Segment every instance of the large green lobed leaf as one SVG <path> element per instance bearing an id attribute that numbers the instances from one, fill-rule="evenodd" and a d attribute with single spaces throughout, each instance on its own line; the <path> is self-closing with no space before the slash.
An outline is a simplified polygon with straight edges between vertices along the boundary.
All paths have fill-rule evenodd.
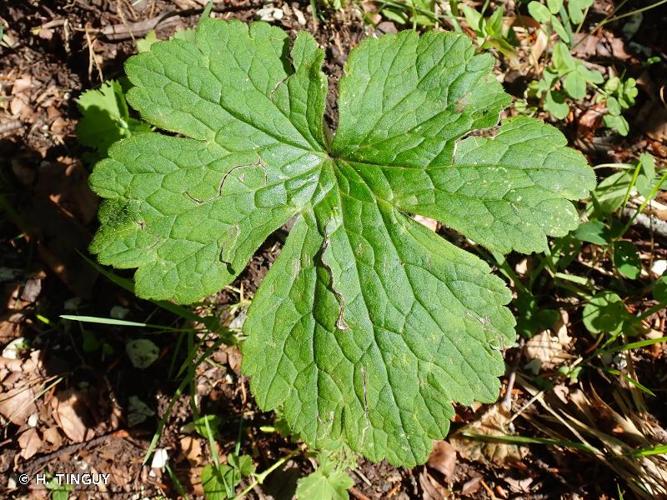
<path id="1" fill-rule="evenodd" d="M 369 458 L 409 466 L 426 461 L 433 440 L 447 435 L 453 402 L 494 401 L 505 365 L 499 350 L 514 342 L 514 319 L 505 305 L 512 299 L 509 291 L 484 262 L 417 224 L 407 213 L 433 217 L 493 251 L 544 251 L 547 236 L 561 236 L 577 226 L 578 216 L 570 201 L 585 197 L 596 179 L 582 155 L 566 147 L 566 140 L 556 129 L 530 118 L 507 120 L 492 137 L 464 136 L 475 130 L 494 126 L 509 99 L 491 73 L 492 57 L 476 54 L 467 37 L 446 33 L 419 35 L 412 31 L 365 41 L 351 52 L 340 85 L 338 129 L 331 140 L 322 125 L 328 83 L 321 70 L 323 52 L 309 34 L 301 33 L 292 44 L 283 31 L 265 24 L 203 20 L 193 41 L 174 40 L 153 44 L 150 51 L 131 58 L 125 67 L 133 87 L 127 99 L 146 121 L 179 137 L 154 132 L 119 141 L 91 175 L 92 188 L 106 200 L 100 211 L 101 227 L 91 247 L 103 264 L 136 269 L 136 289 L 139 296 L 190 303 L 218 290 L 233 280 L 268 235 L 296 215 L 296 221 L 284 247 L 255 296 L 245 326 L 244 369 L 260 407 L 280 410 L 292 430 L 313 446 L 338 440 Z"/>

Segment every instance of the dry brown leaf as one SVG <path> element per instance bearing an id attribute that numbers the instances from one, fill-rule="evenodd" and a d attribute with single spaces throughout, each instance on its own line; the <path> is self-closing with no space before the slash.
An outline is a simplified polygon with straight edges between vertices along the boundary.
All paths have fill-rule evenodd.
<path id="1" fill-rule="evenodd" d="M 241 362 L 241 354 L 238 348 L 234 346 L 226 348 L 226 351 L 229 365 L 233 372 L 238 376 L 240 376 L 241 370 L 240 372 Z"/>
<path id="2" fill-rule="evenodd" d="M 54 412 L 53 416 L 59 426 L 67 437 L 74 442 L 82 442 L 92 438 L 94 434 L 93 430 L 87 427 L 81 414 L 86 406 L 81 395 L 71 389 L 59 392 L 52 401 Z"/>
<path id="3" fill-rule="evenodd" d="M 564 362 L 567 358 L 567 354 L 563 351 L 563 347 L 555 336 L 553 336 L 547 329 L 531 338 L 525 345 L 525 355 L 528 362 L 525 366 L 535 374 L 539 373 L 542 369 L 550 369 Z"/>
<path id="4" fill-rule="evenodd" d="M 592 36 L 588 33 L 578 33 L 574 35 L 574 40 L 572 54 L 576 57 L 582 59 L 590 59 L 598 55 L 598 47 L 600 44 L 600 38 L 596 36 Z"/>
<path id="5" fill-rule="evenodd" d="M 517 479 L 509 477 L 506 477 L 502 479 L 508 484 L 510 488 L 513 493 L 528 494 L 532 493 L 530 487 L 534 480 L 534 479 L 530 477 L 522 479 Z"/>
<path id="6" fill-rule="evenodd" d="M 527 365 L 536 375 L 542 369 L 552 369 L 570 360 L 572 356 L 566 352 L 566 348 L 571 344 L 572 339 L 568 334 L 567 326 L 569 322 L 569 317 L 567 311 L 561 310 L 560 312 L 561 316 L 554 326 L 555 334 L 548 330 L 546 330 L 536 335 L 527 341 L 525 347 L 525 355 L 529 362 Z"/>
<path id="7" fill-rule="evenodd" d="M 52 445 L 53 448 L 58 449 L 62 444 L 62 437 L 57 427 L 53 426 L 46 429 L 43 433 L 43 437 L 46 442 Z"/>
<path id="8" fill-rule="evenodd" d="M 492 462 L 499 466 L 504 467 L 521 461 L 527 455 L 527 448 L 514 444 L 476 440 L 464 436 L 464 434 L 492 436 L 505 436 L 514 434 L 514 429 L 508 414 L 503 410 L 502 405 L 499 403 L 492 406 L 477 420 L 466 426 L 450 437 L 449 441 L 460 456 L 468 460 L 484 462 Z"/>
<path id="9" fill-rule="evenodd" d="M 26 90 L 30 89 L 32 86 L 32 79 L 30 75 L 26 75 L 22 77 L 15 80 L 12 87 L 12 95 L 16 95 L 22 93 Z"/>
<path id="10" fill-rule="evenodd" d="M 21 449 L 20 455 L 26 460 L 37 454 L 43 444 L 38 431 L 34 428 L 30 428 L 19 436 L 18 443 Z"/>
<path id="11" fill-rule="evenodd" d="M 51 132 L 57 136 L 62 136 L 67 126 L 68 122 L 64 119 L 62 117 L 58 117 L 52 123 L 50 128 Z"/>
<path id="12" fill-rule="evenodd" d="M 461 489 L 461 495 L 468 496 L 472 495 L 480 489 L 482 477 L 480 476 L 476 476 L 471 479 L 464 484 Z"/>
<path id="13" fill-rule="evenodd" d="M 18 337 L 22 336 L 23 325 L 24 319 L 24 315 L 20 313 L 10 313 L 0 316 L 0 343 L 5 344 Z M 8 306 L 7 309 L 11 309 Z"/>
<path id="14" fill-rule="evenodd" d="M 395 24 L 393 22 L 389 21 L 384 21 L 377 24 L 377 30 L 381 32 L 382 33 L 397 33 L 398 31 Z"/>
<path id="15" fill-rule="evenodd" d="M 2 381 L 0 388 L 0 414 L 13 423 L 20 426 L 25 424 L 29 416 L 36 412 L 35 400 L 36 396 L 35 387 L 40 384 L 42 377 L 37 373 L 42 364 L 39 360 L 40 351 L 33 351 L 28 359 L 24 360 L 5 357 L 0 357 L 0 367 L 6 375 Z"/>
<path id="16" fill-rule="evenodd" d="M 56 275 L 78 296 L 86 298 L 91 296 L 93 284 L 98 275 L 94 268 L 82 265 L 80 255 L 76 250 L 86 248 L 89 242 L 90 236 L 84 227 L 49 199 L 43 196 L 35 196 L 21 214 L 25 225 L 20 228 L 30 237 L 37 242 L 37 250 L 42 261 L 47 264 Z"/>
<path id="17" fill-rule="evenodd" d="M 614 58 L 623 61 L 625 61 L 631 58 L 631 55 L 626 52 L 625 47 L 625 43 L 622 38 L 612 37 L 609 41 L 611 52 Z"/>
<path id="18" fill-rule="evenodd" d="M 537 30 L 541 28 L 541 24 L 531 17 L 526 15 L 517 15 L 512 18 L 512 27 L 517 28 L 517 27 L 522 28 L 529 28 Z"/>
<path id="19" fill-rule="evenodd" d="M 644 124 L 644 128 L 648 136 L 655 140 L 660 142 L 667 141 L 667 109 L 661 105 L 657 105 L 653 104 L 652 111 Z"/>
<path id="20" fill-rule="evenodd" d="M 428 466 L 442 473 L 446 481 L 450 482 L 453 477 L 457 461 L 456 451 L 452 445 L 445 441 L 435 441 L 433 447 L 433 448 L 428 460 Z"/>
<path id="21" fill-rule="evenodd" d="M 528 258 L 524 258 L 515 265 L 515 271 L 519 277 L 525 277 L 529 269 L 533 269 L 531 263 Z"/>
<path id="22" fill-rule="evenodd" d="M 204 467 L 190 467 L 189 470 L 189 481 L 192 486 L 193 490 L 192 492 L 194 496 L 199 498 L 204 496 L 204 491 L 203 486 L 201 480 L 201 474 Z"/>
<path id="23" fill-rule="evenodd" d="M 545 32 L 540 28 L 537 32 L 536 40 L 531 49 L 530 56 L 530 61 L 532 66 L 536 67 L 539 65 L 539 61 L 542 55 L 548 46 L 549 38 Z"/>
<path id="24" fill-rule="evenodd" d="M 198 464 L 202 462 L 202 450 L 200 441 L 196 438 L 189 436 L 184 436 L 180 441 L 181 451 L 183 455 L 187 460 L 193 464 Z"/>
<path id="25" fill-rule="evenodd" d="M 10 102 L 9 108 L 12 115 L 15 116 L 23 115 L 25 110 L 29 110 L 29 107 L 27 103 L 24 99 L 19 97 L 14 97 Z"/>
<path id="26" fill-rule="evenodd" d="M 27 280 L 25 284 L 21 293 L 21 300 L 31 303 L 34 303 L 40 295 L 42 288 L 42 281 L 40 277 L 34 277 Z"/>
<path id="27" fill-rule="evenodd" d="M 440 484 L 430 475 L 426 469 L 423 469 L 419 475 L 419 482 L 423 492 L 422 500 L 442 500 L 451 496 L 450 492 Z"/>
<path id="28" fill-rule="evenodd" d="M 20 426 L 25 424 L 29 416 L 36 411 L 36 407 L 34 403 L 36 396 L 31 386 L 20 386 L 4 391 L 0 396 L 0 414 L 14 424 Z"/>
<path id="29" fill-rule="evenodd" d="M 554 394 L 562 403 L 567 404 L 569 400 L 569 396 L 570 390 L 565 384 L 558 384 L 553 387 L 552 391 Z"/>
<path id="30" fill-rule="evenodd" d="M 584 113 L 580 115 L 577 124 L 578 137 L 589 137 L 593 135 L 597 129 L 601 126 L 604 113 L 605 115 L 606 108 L 603 104 L 598 103 L 589 107 Z"/>

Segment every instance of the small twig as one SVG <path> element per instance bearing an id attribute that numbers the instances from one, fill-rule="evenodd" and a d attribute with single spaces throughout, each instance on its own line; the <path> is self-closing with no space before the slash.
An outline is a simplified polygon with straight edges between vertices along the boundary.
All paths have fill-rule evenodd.
<path id="1" fill-rule="evenodd" d="M 124 437 L 128 433 L 123 430 L 119 430 L 99 436 L 83 442 L 69 445 L 62 447 L 55 451 L 39 457 L 38 457 L 26 463 L 25 472 L 31 475 L 44 468 L 46 465 L 62 455 L 74 453 L 82 449 L 95 446 L 107 440 L 111 437 Z"/>
<path id="2" fill-rule="evenodd" d="M 94 48 L 94 39 L 91 38 L 89 31 L 86 26 L 85 35 L 88 47 L 89 55 L 89 62 L 88 71 L 89 79 L 91 79 L 92 73 L 92 69 L 93 65 L 96 67 L 98 74 L 100 82 L 103 82 L 104 80 L 103 72 L 95 55 Z"/>
<path id="3" fill-rule="evenodd" d="M 90 12 L 94 12 L 97 13 L 97 8 L 87 4 L 85 1 L 81 0 L 74 0 L 74 2 L 78 7 Z"/>
<path id="4" fill-rule="evenodd" d="M 123 23 L 115 25 L 106 26 L 99 31 L 108 41 L 117 42 L 144 36 L 150 31 L 156 29 L 159 25 L 164 26 L 175 23 L 177 21 L 174 17 L 187 17 L 201 14 L 205 8 L 203 8 L 169 11 L 149 19 L 132 23 Z M 262 4 L 253 4 L 245 6 L 213 6 L 212 12 L 229 12 L 247 10 L 261 7 Z"/>
<path id="5" fill-rule="evenodd" d="M 116 9 L 121 20 L 123 26 L 127 26 L 127 21 L 123 12 L 123 8 L 120 2 L 120 0 L 116 0 Z M 132 31 L 129 31 L 129 34 L 132 39 L 133 43 L 135 40 L 134 35 Z M 130 3 L 130 8 L 132 8 L 131 4 Z"/>
<path id="6" fill-rule="evenodd" d="M 48 29 L 56 27 L 65 25 L 68 21 L 65 19 L 55 19 L 53 20 L 48 22 L 40 26 L 41 29 Z"/>
<path id="7" fill-rule="evenodd" d="M 348 490 L 351 496 L 359 500 L 370 500 L 370 498 L 364 494 L 355 487 L 353 487 Z"/>
<path id="8" fill-rule="evenodd" d="M 667 238 L 667 222 L 659 219 L 653 215 L 649 215 L 642 213 L 636 214 L 636 209 L 630 208 L 623 208 L 622 213 L 624 218 L 630 219 L 634 218 L 631 224 L 640 226 L 661 236 Z"/>
<path id="9" fill-rule="evenodd" d="M 492 489 L 487 485 L 483 479 L 479 479 L 481 484 L 487 492 L 492 499 L 496 499 L 497 498 L 494 493 Z"/>
<path id="10" fill-rule="evenodd" d="M 517 353 L 509 376 L 505 394 L 502 401 L 501 405 L 508 413 L 512 407 L 512 393 L 514 385 L 516 380 L 516 375 L 523 355 L 524 343 L 523 337 L 520 341 L 519 349 Z"/>
<path id="11" fill-rule="evenodd" d="M 235 500 L 239 500 L 244 498 L 249 492 L 259 485 L 263 484 L 264 480 L 274 471 L 280 467 L 286 462 L 295 456 L 301 453 L 301 449 L 295 449 L 289 453 L 285 456 L 278 460 L 271 466 L 267 469 L 261 473 L 255 474 L 254 478 L 251 484 L 235 497 Z"/>
<path id="12" fill-rule="evenodd" d="M 372 487 L 372 484 L 370 480 L 357 468 L 351 470 L 353 472 L 366 484 L 370 487 Z"/>

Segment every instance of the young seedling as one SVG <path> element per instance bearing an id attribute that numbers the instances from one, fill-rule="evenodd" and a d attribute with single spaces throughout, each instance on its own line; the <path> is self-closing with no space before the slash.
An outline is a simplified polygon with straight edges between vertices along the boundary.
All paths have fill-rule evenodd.
<path id="1" fill-rule="evenodd" d="M 565 10 L 562 0 L 548 0 L 546 6 L 534 0 L 528 4 L 528 9 L 532 17 L 544 26 L 540 29 L 547 32 L 552 29 L 556 32 L 561 40 L 554 45 L 550 64 L 545 68 L 541 79 L 531 83 L 526 93 L 528 97 L 536 97 L 541 100 L 543 108 L 558 120 L 566 119 L 570 111 L 569 99 L 579 102 L 586 97 L 588 88 L 593 88 L 597 101 L 605 104 L 607 109 L 603 117 L 604 125 L 624 136 L 629 133 L 629 125 L 621 113 L 633 105 L 638 92 L 635 80 L 631 78 L 623 80 L 617 77 L 611 77 L 606 82 L 603 75 L 595 70 L 588 69 L 582 61 L 573 57 L 570 52 L 572 28 L 576 27 L 578 33 L 588 8 L 592 5 L 592 0 L 583 0 L 569 1 Z M 525 101 L 520 106 L 524 112 L 530 110 Z M 563 23 L 558 19 L 563 18 Z"/>
<path id="2" fill-rule="evenodd" d="M 414 27 L 420 26 L 423 27 L 433 27 L 437 21 L 437 17 L 435 11 L 435 0 L 412 0 L 402 1 L 382 0 L 380 3 L 382 15 L 388 19 L 400 25 L 410 24 Z"/>
<path id="3" fill-rule="evenodd" d="M 495 401 L 504 365 L 500 349 L 514 343 L 514 319 L 506 306 L 512 294 L 483 261 L 450 243 L 413 220 L 407 213 L 434 218 L 496 253 L 545 251 L 548 236 L 562 236 L 578 226 L 578 214 L 570 200 L 582 199 L 596 185 L 593 171 L 557 130 L 537 120 L 523 117 L 505 121 L 490 137 L 470 134 L 496 125 L 501 111 L 511 101 L 492 74 L 493 57 L 477 54 L 467 37 L 449 33 L 418 34 L 412 31 L 365 41 L 350 53 L 339 88 L 337 131 L 328 132 L 323 123 L 328 82 L 321 70 L 324 54 L 310 34 L 300 33 L 292 44 L 284 31 L 263 23 L 250 24 L 204 19 L 192 39 L 157 42 L 125 64 L 132 85 L 127 99 L 146 121 L 170 134 L 154 132 L 135 135 L 116 143 L 90 176 L 93 189 L 105 200 L 100 209 L 101 226 L 90 248 L 104 264 L 137 269 L 135 290 L 139 296 L 188 303 L 220 290 L 237 276 L 266 237 L 294 216 L 295 221 L 284 248 L 256 293 L 244 325 L 243 368 L 260 408 L 279 410 L 292 431 L 311 446 L 337 441 L 375 461 L 411 466 L 426 461 L 433 441 L 447 435 L 454 402 Z"/>
<path id="4" fill-rule="evenodd" d="M 563 119 L 568 115 L 570 107 L 565 98 L 580 100 L 586 96 L 588 86 L 604 83 L 604 78 L 600 72 L 588 69 L 581 60 L 572 57 L 567 46 L 561 42 L 557 42 L 553 49 L 552 64 L 545 69 L 542 79 L 531 84 L 528 92 L 544 99 L 544 109 L 557 119 Z"/>
<path id="5" fill-rule="evenodd" d="M 103 83 L 100 88 L 84 92 L 77 100 L 77 104 L 82 116 L 76 130 L 79 141 L 84 145 L 96 150 L 99 155 L 97 159 L 106 156 L 109 148 L 114 142 L 137 133 L 150 132 L 150 126 L 145 123 L 130 117 L 124 91 L 120 82 L 114 80 L 110 80 Z"/>
<path id="6" fill-rule="evenodd" d="M 509 59 L 517 58 L 511 39 L 516 37 L 511 29 L 503 24 L 504 9 L 500 7 L 494 10 L 492 14 L 486 19 L 481 13 L 469 6 L 463 4 L 462 9 L 468 26 L 475 31 L 477 45 L 483 49 L 495 48 Z"/>
<path id="7" fill-rule="evenodd" d="M 626 119 L 622 116 L 622 112 L 633 106 L 638 92 L 635 79 L 631 78 L 623 80 L 618 77 L 612 77 L 606 82 L 602 91 L 597 100 L 605 103 L 607 108 L 607 113 L 603 118 L 605 126 L 616 131 L 621 135 L 626 136 L 629 132 L 629 125 Z"/>
<path id="8" fill-rule="evenodd" d="M 347 490 L 354 486 L 354 482 L 345 470 L 346 468 L 354 466 L 354 461 L 344 456 L 332 456 L 322 453 L 318 458 L 318 467 L 314 472 L 300 479 L 296 490 L 296 497 L 299 499 L 306 499 L 315 498 L 322 499 L 341 500 L 349 498 Z"/>
<path id="9" fill-rule="evenodd" d="M 548 30 L 547 32 L 555 32 L 565 43 L 571 43 L 571 31 L 569 23 L 566 19 L 564 25 L 559 18 L 559 13 L 563 16 L 568 16 L 563 9 L 563 4 L 562 0 L 548 0 L 546 6 L 538 1 L 531 1 L 528 5 L 528 10 L 531 16 Z"/>

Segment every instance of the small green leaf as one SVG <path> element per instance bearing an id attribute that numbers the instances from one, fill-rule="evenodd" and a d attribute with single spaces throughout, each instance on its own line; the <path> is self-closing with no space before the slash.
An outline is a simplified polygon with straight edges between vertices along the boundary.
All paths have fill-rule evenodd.
<path id="1" fill-rule="evenodd" d="M 652 292 L 653 298 L 659 302 L 659 303 L 667 305 L 667 275 L 663 275 L 653 284 L 653 288 Z"/>
<path id="2" fill-rule="evenodd" d="M 82 116 L 77 126 L 76 132 L 79 140 L 83 145 L 94 148 L 104 155 L 112 144 L 120 139 L 130 135 L 128 127 L 129 115 L 123 90 L 119 82 L 111 80 L 102 84 L 99 89 L 85 91 L 77 100 L 77 105 Z"/>
<path id="3" fill-rule="evenodd" d="M 575 100 L 579 100 L 584 98 L 586 94 L 586 81 L 578 71 L 572 71 L 565 76 L 563 82 L 564 88 L 568 95 Z"/>
<path id="4" fill-rule="evenodd" d="M 465 19 L 470 28 L 476 31 L 480 31 L 483 19 L 481 14 L 477 11 L 469 6 L 464 4 L 462 8 Z"/>
<path id="5" fill-rule="evenodd" d="M 569 113 L 569 105 L 565 101 L 565 96 L 563 92 L 551 90 L 546 95 L 544 105 L 544 109 L 548 112 L 555 118 L 561 120 L 565 119 Z"/>
<path id="6" fill-rule="evenodd" d="M 198 418 L 193 421 L 193 425 L 196 432 L 201 436 L 205 438 L 209 438 L 209 429 L 213 439 L 217 439 L 219 435 L 219 431 L 221 423 L 221 418 L 217 415 L 205 415 Z"/>
<path id="7" fill-rule="evenodd" d="M 503 7 L 497 7 L 489 18 L 486 23 L 486 33 L 490 36 L 502 36 L 502 30 L 504 11 Z"/>
<path id="8" fill-rule="evenodd" d="M 399 8 L 386 8 L 381 10 L 381 14 L 389 20 L 399 24 L 400 25 L 406 24 L 408 22 L 409 18 L 405 9 Z"/>
<path id="9" fill-rule="evenodd" d="M 604 82 L 604 77 L 599 71 L 595 70 L 591 70 L 587 68 L 581 60 L 577 60 L 577 71 L 587 83 L 594 84 L 600 84 Z"/>
<path id="10" fill-rule="evenodd" d="M 156 414 L 148 405 L 135 395 L 131 395 L 128 400 L 127 422 L 129 427 L 133 427 L 142 423 Z"/>
<path id="11" fill-rule="evenodd" d="M 531 1 L 528 5 L 528 10 L 530 15 L 537 21 L 542 24 L 548 24 L 551 20 L 552 16 L 548 8 L 539 2 L 537 1 Z"/>
<path id="12" fill-rule="evenodd" d="M 173 34 L 173 38 L 189 42 L 196 42 L 196 29 L 183 29 L 185 30 L 180 30 Z"/>
<path id="13" fill-rule="evenodd" d="M 594 192 L 594 197 L 598 211 L 603 215 L 612 213 L 618 209 L 622 205 L 632 179 L 632 175 L 623 170 L 612 174 L 608 176 L 600 182 Z"/>
<path id="14" fill-rule="evenodd" d="M 75 486 L 62 481 L 56 477 L 52 477 L 45 485 L 47 489 L 50 493 L 51 500 L 68 500 L 70 497 L 70 493 L 74 490 Z"/>
<path id="15" fill-rule="evenodd" d="M 613 115 L 620 115 L 621 113 L 621 108 L 619 103 L 617 99 L 613 97 L 609 97 L 607 100 L 606 104 L 608 112 Z"/>
<path id="16" fill-rule="evenodd" d="M 138 39 L 136 42 L 137 49 L 139 53 L 145 52 L 149 51 L 151 46 L 158 41 L 157 36 L 155 30 L 150 30 L 143 39 Z"/>
<path id="17" fill-rule="evenodd" d="M 605 92 L 612 94 L 618 91 L 621 87 L 621 81 L 619 77 L 615 76 L 614 76 L 610 78 L 609 78 L 605 84 L 604 87 Z"/>
<path id="18" fill-rule="evenodd" d="M 639 166 L 640 170 L 636 180 L 636 186 L 637 192 L 646 198 L 650 197 L 652 191 L 656 184 L 656 178 L 655 159 L 648 153 L 641 153 L 639 160 Z"/>
<path id="19" fill-rule="evenodd" d="M 318 499 L 319 500 L 345 500 L 349 498 L 347 490 L 353 486 L 354 482 L 346 472 L 337 468 L 334 463 L 324 463 L 314 472 L 303 478 L 299 479 L 296 494 L 297 499 L 302 500 Z"/>
<path id="20" fill-rule="evenodd" d="M 608 229 L 602 221 L 598 220 L 592 220 L 580 225 L 576 230 L 574 234 L 578 240 L 595 244 L 602 246 L 607 246 L 610 237 Z"/>
<path id="21" fill-rule="evenodd" d="M 513 303 L 519 313 L 517 316 L 517 332 L 525 338 L 530 338 L 538 332 L 551 328 L 560 316 L 557 310 L 546 308 L 538 304 L 537 300 L 531 293 L 520 293 L 517 298 Z"/>
<path id="22" fill-rule="evenodd" d="M 638 251 L 635 245 L 628 241 L 616 241 L 613 246 L 613 260 L 616 268 L 620 274 L 630 279 L 636 279 L 640 276 L 641 268 L 641 263 Z"/>
<path id="23" fill-rule="evenodd" d="M 581 24 L 584 20 L 584 14 L 587 9 L 592 5 L 594 0 L 568 0 L 567 8 L 570 19 L 573 24 L 577 25 Z"/>
<path id="24" fill-rule="evenodd" d="M 559 80 L 560 76 L 558 72 L 554 71 L 550 68 L 545 68 L 542 79 L 541 78 L 540 82 L 539 88 L 547 91 L 553 88 L 555 82 Z"/>
<path id="25" fill-rule="evenodd" d="M 82 348 L 84 352 L 89 353 L 96 351 L 102 347 L 102 343 L 97 337 L 93 331 L 87 330 L 82 330 Z"/>
<path id="26" fill-rule="evenodd" d="M 247 477 L 252 475 L 255 471 L 255 466 L 251 457 L 247 455 L 237 455 L 233 453 L 227 456 L 228 464 L 232 467 L 237 470 L 241 477 Z"/>
<path id="27" fill-rule="evenodd" d="M 605 126 L 619 133 L 621 135 L 626 137 L 629 132 L 629 125 L 627 121 L 622 115 L 603 115 L 603 122 Z"/>
<path id="28" fill-rule="evenodd" d="M 550 22 L 554 30 L 562 40 L 566 43 L 570 43 L 570 38 L 569 34 L 559 19 L 555 16 L 551 16 Z"/>
<path id="29" fill-rule="evenodd" d="M 553 65 L 560 76 L 564 75 L 571 71 L 575 71 L 577 66 L 576 61 L 572 56 L 567 45 L 561 42 L 557 42 L 553 49 Z"/>
<path id="30" fill-rule="evenodd" d="M 623 82 L 621 91 L 619 94 L 619 100 L 623 108 L 623 109 L 627 109 L 634 105 L 636 96 L 638 95 L 638 90 L 636 86 L 636 80 L 632 78 L 629 78 Z"/>
<path id="31" fill-rule="evenodd" d="M 201 476 L 202 485 L 204 490 L 204 495 L 206 500 L 226 500 L 234 497 L 236 486 L 240 483 L 241 479 L 240 474 L 233 468 L 225 464 L 221 464 L 218 468 L 213 464 L 209 464 L 202 469 Z"/>
<path id="32" fill-rule="evenodd" d="M 612 335 L 618 335 L 623 329 L 624 323 L 633 317 L 627 311 L 620 297 L 615 292 L 604 291 L 592 298 L 583 310 L 583 321 L 584 325 L 588 331 L 595 334 L 604 333 L 608 333 Z"/>
<path id="33" fill-rule="evenodd" d="M 550 12 L 554 15 L 558 14 L 563 4 L 563 0 L 547 0 L 547 5 Z"/>
<path id="34" fill-rule="evenodd" d="M 126 342 L 126 351 L 131 362 L 134 367 L 141 369 L 147 368 L 157 360 L 159 356 L 159 349 L 153 342 L 147 339 L 136 339 Z"/>
<path id="35" fill-rule="evenodd" d="M 222 464 L 218 467 L 213 464 L 209 464 L 202 469 L 201 478 L 203 488 L 206 500 L 224 500 L 235 498 L 235 490 L 241 482 L 243 478 L 251 475 L 255 472 L 255 467 L 251 457 L 244 455 L 238 456 L 234 454 L 227 455 L 228 464 Z"/>

